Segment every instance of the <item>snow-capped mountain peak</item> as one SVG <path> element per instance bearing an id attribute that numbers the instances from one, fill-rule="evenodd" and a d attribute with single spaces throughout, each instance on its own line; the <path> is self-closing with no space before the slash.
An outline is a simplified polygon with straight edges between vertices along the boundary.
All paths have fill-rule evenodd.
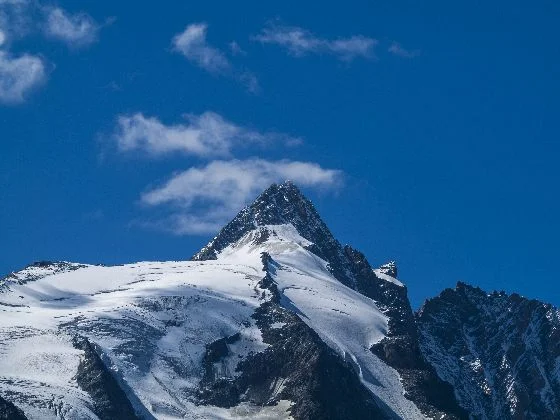
<path id="1" fill-rule="evenodd" d="M 322 242 L 335 242 L 335 239 L 321 218 L 313 205 L 292 182 L 288 181 L 281 184 L 273 184 L 257 197 L 254 202 L 244 208 L 199 252 L 192 257 L 193 260 L 204 260 L 215 259 L 218 253 L 241 238 L 248 232 L 253 230 L 260 226 L 275 225 L 292 225 L 299 233 L 303 237 L 316 244 Z"/>
<path id="2" fill-rule="evenodd" d="M 0 418 L 27 419 L 225 419 L 252 418 L 415 419 L 520 418 L 557 418 L 560 398 L 560 313 L 549 305 L 502 293 L 488 293 L 463 283 L 428 301 L 419 313 L 414 315 L 407 296 L 407 286 L 397 279 L 397 266 L 393 261 L 374 269 L 363 253 L 336 240 L 311 203 L 294 184 L 287 182 L 269 187 L 230 222 L 191 261 L 143 262 L 118 266 L 101 266 L 63 262 L 37 262 L 0 280 Z"/>
<path id="3" fill-rule="evenodd" d="M 255 199 L 253 203 L 241 210 L 234 219 L 225 226 L 209 243 L 193 256 L 191 260 L 198 261 L 216 259 L 218 254 L 228 246 L 236 242 L 249 232 L 267 225 L 292 225 L 301 237 L 309 241 L 308 248 L 311 252 L 326 261 L 332 274 L 341 282 L 351 287 L 355 287 L 357 281 L 351 270 L 350 263 L 342 245 L 335 238 L 316 210 L 314 206 L 291 181 L 287 181 L 281 184 L 273 184 Z"/>

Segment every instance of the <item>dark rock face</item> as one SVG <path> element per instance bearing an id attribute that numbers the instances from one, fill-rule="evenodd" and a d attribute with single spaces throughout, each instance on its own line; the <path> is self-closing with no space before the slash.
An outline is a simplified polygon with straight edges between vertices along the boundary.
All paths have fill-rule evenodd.
<path id="1" fill-rule="evenodd" d="M 380 310 L 389 317 L 389 329 L 392 335 L 410 335 L 414 341 L 416 337 L 416 330 L 414 316 L 408 300 L 406 287 L 382 279 L 377 277 L 373 269 L 363 254 L 349 246 L 344 247 L 345 254 L 350 262 L 350 269 L 356 279 L 356 290 L 375 301 Z"/>
<path id="2" fill-rule="evenodd" d="M 441 377 L 453 385 L 460 403 L 475 419 L 560 419 L 560 316 L 557 310 L 550 305 L 521 297 L 515 294 L 496 293 L 488 294 L 481 290 L 459 282 L 456 288 L 443 291 L 439 296 L 427 301 L 417 315 L 423 353 Z"/>
<path id="3" fill-rule="evenodd" d="M 256 354 L 254 358 L 241 364 L 242 375 L 241 382 L 256 403 L 265 403 L 269 398 L 267 390 L 280 381 L 285 384 L 285 388 L 277 394 L 276 398 L 294 401 L 290 414 L 297 419 L 352 419 L 363 418 L 380 419 L 393 417 L 390 411 L 384 410 L 360 381 L 355 371 L 326 345 L 315 332 L 293 313 L 271 302 L 266 302 L 256 313 L 257 324 L 263 333 L 263 340 L 272 347 L 262 353 Z M 282 322 L 286 324 L 281 328 L 271 328 L 274 322 Z"/>
<path id="4" fill-rule="evenodd" d="M 279 305 L 279 292 L 268 273 L 263 280 L 262 284 L 268 287 L 274 298 L 265 302 L 256 310 L 254 317 L 265 341 L 269 346 L 264 352 L 255 354 L 240 362 L 237 368 L 240 375 L 234 378 L 205 379 L 201 385 L 200 400 L 201 404 L 212 404 L 224 407 L 231 407 L 245 401 L 258 405 L 275 405 L 281 400 L 289 400 L 293 402 L 290 413 L 295 419 L 380 419 L 395 418 L 394 414 L 375 400 L 374 396 L 363 386 L 353 368 L 329 348 L 310 327 L 305 324 L 297 315 Z M 212 377 L 208 366 L 228 354 L 227 342 L 236 338 L 228 337 L 216 341 L 207 347 L 205 358 L 208 362 L 206 378 Z M 272 260 L 265 254 L 263 261 L 273 265 Z"/>
<path id="5" fill-rule="evenodd" d="M 0 420 L 27 420 L 27 418 L 22 410 L 9 401 L 5 399 L 0 396 Z"/>
<path id="6" fill-rule="evenodd" d="M 403 380 L 402 382 L 406 392 L 406 397 L 415 403 L 422 413 L 431 418 L 440 419 L 459 419 L 468 418 L 467 413 L 458 405 L 451 386 L 439 378 L 432 367 L 427 363 L 421 353 L 418 338 L 418 333 L 413 313 L 407 295 L 406 287 L 378 278 L 363 254 L 347 246 L 344 251 L 352 263 L 352 270 L 357 280 L 358 291 L 374 300 L 381 311 L 389 317 L 387 335 L 384 339 L 372 346 L 371 351 L 386 363 L 397 370 Z M 393 262 L 383 274 L 396 274 L 396 266 Z"/>
<path id="7" fill-rule="evenodd" d="M 76 377 L 77 383 L 82 389 L 90 394 L 94 402 L 93 411 L 101 420 L 121 419 L 126 420 L 134 420 L 140 418 L 136 415 L 132 405 L 117 381 L 105 365 L 95 350 L 94 346 L 85 338 L 79 337 L 74 338 L 74 346 L 84 351 L 84 358 L 80 363 Z"/>

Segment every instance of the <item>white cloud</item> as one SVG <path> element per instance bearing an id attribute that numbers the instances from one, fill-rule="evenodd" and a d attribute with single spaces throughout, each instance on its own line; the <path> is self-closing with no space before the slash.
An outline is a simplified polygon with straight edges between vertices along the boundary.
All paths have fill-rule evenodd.
<path id="1" fill-rule="evenodd" d="M 405 58 L 412 58 L 416 57 L 420 55 L 420 50 L 408 50 L 402 47 L 400 43 L 393 41 L 395 42 L 392 42 L 388 49 L 389 52 L 397 56 Z"/>
<path id="2" fill-rule="evenodd" d="M 45 30 L 46 35 L 50 37 L 64 42 L 71 47 L 84 47 L 90 45 L 96 41 L 100 27 L 90 15 L 84 13 L 80 13 L 72 15 L 60 8 L 54 7 L 45 8 L 46 19 Z"/>
<path id="3" fill-rule="evenodd" d="M 49 38 L 62 41 L 72 47 L 84 47 L 96 42 L 100 28 L 104 25 L 99 25 L 92 17 L 85 13 L 70 14 L 62 8 L 51 6 L 45 6 L 35 0 L 0 0 L 0 29 L 4 34 L 4 41 L 21 38 L 35 32 L 40 31 Z M 105 25 L 110 24 L 112 20 L 108 19 Z"/>
<path id="4" fill-rule="evenodd" d="M 142 195 L 141 202 L 149 206 L 169 206 L 171 213 L 169 217 L 163 221 L 154 223 L 158 227 L 176 234 L 195 234 L 215 232 L 237 212 L 260 192 L 274 182 L 281 182 L 288 179 L 303 187 L 312 187 L 333 188 L 341 182 L 342 174 L 339 170 L 324 169 L 315 163 L 283 160 L 279 161 L 269 161 L 261 159 L 214 161 L 202 167 L 195 167 L 174 175 L 165 184 Z"/>
<path id="5" fill-rule="evenodd" d="M 0 51 L 0 102 L 11 104 L 23 102 L 28 94 L 46 79 L 45 65 L 42 59 L 36 56 L 26 54 L 16 57 L 11 56 L 8 52 Z"/>
<path id="6" fill-rule="evenodd" d="M 351 36 L 347 38 L 327 39 L 318 37 L 309 31 L 299 27 L 279 25 L 268 25 L 258 35 L 253 37 L 253 39 L 264 44 L 275 44 L 285 48 L 295 56 L 302 56 L 313 53 L 316 54 L 332 54 L 342 60 L 350 61 L 357 57 L 368 58 L 375 57 L 374 52 L 374 47 L 378 44 L 378 40 L 360 35 Z"/>
<path id="7" fill-rule="evenodd" d="M 46 77 L 45 63 L 41 57 L 28 54 L 14 55 L 8 51 L 9 45 L 13 39 L 21 37 L 28 33 L 30 20 L 28 16 L 28 11 L 30 3 L 28 0 L 0 0 L 0 103 L 7 104 L 14 104 L 23 102 L 29 93 L 45 81 Z"/>
<path id="8" fill-rule="evenodd" d="M 221 50 L 210 45 L 207 41 L 207 35 L 208 25 L 205 23 L 194 23 L 187 26 L 184 31 L 174 36 L 172 40 L 173 50 L 181 54 L 196 65 L 210 73 L 225 76 L 235 80 L 244 85 L 249 92 L 254 93 L 258 93 L 260 89 L 257 77 L 251 72 L 245 69 L 239 68 L 231 63 L 227 56 Z M 235 41 L 229 44 L 232 55 L 244 55 L 246 54 Z"/>
<path id="9" fill-rule="evenodd" d="M 187 26 L 183 32 L 178 34 L 173 38 L 172 43 L 175 50 L 200 67 L 212 73 L 224 73 L 231 70 L 231 65 L 228 59 L 220 50 L 209 45 L 206 39 L 208 25 L 205 23 L 195 23 Z"/>
<path id="10" fill-rule="evenodd" d="M 141 151 L 151 156 L 159 156 L 172 154 L 177 152 L 202 157 L 229 156 L 233 148 L 273 142 L 282 142 L 290 145 L 302 141 L 284 134 L 273 132 L 260 132 L 233 123 L 213 112 L 205 112 L 199 115 L 187 114 L 185 123 L 166 125 L 156 118 L 152 117 L 147 117 L 140 113 L 119 116 L 117 120 L 117 126 L 113 135 L 119 151 L 124 152 Z"/>
<path id="11" fill-rule="evenodd" d="M 49 6 L 43 6 L 38 0 L 0 0 L 0 103 L 11 104 L 23 102 L 30 92 L 46 80 L 47 73 L 45 60 L 38 55 L 24 54 L 15 54 L 11 52 L 14 41 L 38 32 L 51 38 L 61 40 L 73 47 L 79 47 L 88 45 L 95 41 L 100 27 L 89 15 L 82 13 L 72 15 L 60 8 Z"/>

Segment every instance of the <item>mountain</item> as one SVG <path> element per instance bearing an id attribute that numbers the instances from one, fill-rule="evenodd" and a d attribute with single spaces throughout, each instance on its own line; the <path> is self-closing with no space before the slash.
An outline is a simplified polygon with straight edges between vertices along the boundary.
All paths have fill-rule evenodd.
<path id="1" fill-rule="evenodd" d="M 459 282 L 456 288 L 444 290 L 439 296 L 427 301 L 417 314 L 423 352 L 441 378 L 452 384 L 460 403 L 477 419 L 560 419 L 560 313 L 551 305 L 502 292 L 487 293 L 478 288 Z"/>
<path id="2" fill-rule="evenodd" d="M 348 287 L 371 299 L 382 314 L 387 317 L 387 326 L 383 337 L 375 342 L 358 343 L 368 349 L 367 358 L 373 353 L 387 365 L 395 369 L 400 377 L 407 377 L 401 384 L 406 398 L 414 402 L 421 413 L 436 418 L 465 418 L 465 413 L 457 405 L 451 387 L 439 379 L 420 354 L 414 316 L 407 297 L 406 287 L 396 279 L 397 268 L 393 261 L 376 270 L 371 267 L 364 255 L 348 246 L 343 246 L 336 240 L 311 203 L 294 184 L 289 181 L 280 185 L 272 185 L 222 229 L 214 239 L 191 259 L 198 261 L 215 259 L 219 255 L 232 253 L 239 259 L 238 245 L 226 245 L 242 243 L 244 247 L 249 240 L 253 245 L 266 250 L 273 261 L 283 261 L 286 266 L 293 265 L 276 247 L 270 248 L 279 238 L 281 242 L 293 235 L 301 236 L 304 241 L 298 240 L 303 249 L 327 263 L 325 267 L 332 276 Z M 355 360 L 359 351 L 344 349 L 341 355 L 352 354 Z M 288 308 L 290 291 L 282 290 L 284 297 L 288 296 Z M 335 349 L 342 347 L 338 342 L 330 346 Z M 295 231 L 286 234 L 286 226 Z M 314 325 L 316 331 L 321 329 L 323 325 Z M 349 337 L 344 341 L 356 341 Z M 289 254 L 290 259 L 296 258 L 293 254 Z M 330 332 L 326 332 L 324 336 L 329 337 Z M 377 393 L 383 392 L 376 388 Z"/>
<path id="3" fill-rule="evenodd" d="M 405 285 L 397 278 L 397 266 L 393 261 L 374 269 L 362 253 L 336 240 L 312 204 L 292 182 L 269 186 L 254 202 L 245 208 L 189 261 L 143 262 L 118 266 L 100 266 L 62 262 L 38 262 L 0 279 L 0 418 L 55 419 L 179 419 L 288 418 L 299 419 L 445 419 L 496 418 L 488 415 L 496 402 L 510 401 L 493 389 L 491 403 L 472 382 L 467 356 L 460 345 L 447 346 L 452 336 L 460 343 L 461 335 L 447 333 L 471 324 L 500 327 L 503 312 L 486 309 L 492 302 L 480 298 L 476 307 L 458 298 L 440 301 L 447 292 L 427 302 L 419 313 L 412 312 Z M 526 411 L 493 411 L 501 418 L 537 418 L 542 415 L 556 415 L 556 375 L 557 316 L 553 308 L 536 303 L 511 307 L 532 318 L 525 330 L 517 320 L 496 337 L 490 352 L 497 354 L 499 346 L 523 347 L 532 333 L 543 339 L 525 349 L 524 364 L 508 370 L 516 389 L 524 389 L 531 403 L 517 406 Z M 479 347 L 493 342 L 488 335 L 467 342 L 471 353 L 481 355 Z M 496 360 L 480 362 L 489 378 Z M 515 325 L 519 340 L 507 334 Z M 524 401 L 521 391 L 516 391 L 516 399 Z"/>

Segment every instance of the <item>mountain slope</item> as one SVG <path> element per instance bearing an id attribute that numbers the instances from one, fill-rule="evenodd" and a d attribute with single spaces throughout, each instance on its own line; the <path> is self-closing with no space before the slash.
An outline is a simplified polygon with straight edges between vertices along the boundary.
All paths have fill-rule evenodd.
<path id="1" fill-rule="evenodd" d="M 245 232 L 254 232 L 252 240 L 256 243 L 265 243 L 270 240 L 271 231 L 267 226 L 278 224 L 287 224 L 293 226 L 295 230 L 306 242 L 302 243 L 302 247 L 327 262 L 326 268 L 337 280 L 371 299 L 387 318 L 387 335 L 377 342 L 372 342 L 366 347 L 383 360 L 385 364 L 397 370 L 399 375 L 406 378 L 402 382 L 405 395 L 419 407 L 423 415 L 427 415 L 432 418 L 466 418 L 466 413 L 457 404 L 455 397 L 450 386 L 439 379 L 432 368 L 427 364 L 419 349 L 417 328 L 407 295 L 406 287 L 396 279 L 396 266 L 393 261 L 374 271 L 363 254 L 349 246 L 342 246 L 334 237 L 315 209 L 311 202 L 304 197 L 295 185 L 289 182 L 279 185 L 274 184 L 261 194 L 252 204 L 241 211 L 238 216 L 222 229 L 212 241 L 193 257 L 194 260 L 206 260 L 215 258 L 226 248 L 225 244 L 241 240 Z"/>
<path id="2" fill-rule="evenodd" d="M 560 419 L 560 313 L 550 305 L 514 294 L 496 293 L 488 294 L 477 288 L 459 282 L 456 288 L 443 291 L 438 297 L 428 300 L 418 314 L 423 352 L 442 378 L 452 384 L 461 404 L 477 419 Z"/>
<path id="3" fill-rule="evenodd" d="M 84 337 L 94 344 L 94 350 L 103 361 L 107 372 L 113 374 L 120 388 L 139 415 L 148 419 L 149 415 L 179 417 L 186 413 L 201 411 L 186 397 L 196 392 L 202 373 L 201 359 L 206 345 L 226 334 L 241 333 L 240 355 L 265 348 L 251 315 L 260 304 L 253 289 L 262 276 L 261 270 L 235 265 L 205 266 L 195 263 L 171 263 L 143 263 L 114 267 L 100 267 L 90 266 L 69 272 L 51 275 L 25 284 L 7 282 L 8 291 L 1 294 L 2 315 L 0 322 L 1 345 L 0 372 L 0 393 L 23 410 L 29 418 L 103 418 L 95 408 L 101 405 L 80 381 L 80 366 L 87 360 L 87 351 L 74 345 L 75 337 Z"/>
<path id="4" fill-rule="evenodd" d="M 387 329 L 387 319 L 379 310 L 374 301 L 339 282 L 329 271 L 328 263 L 309 251 L 309 241 L 299 235 L 292 225 L 271 225 L 249 233 L 237 242 L 225 248 L 219 256 L 217 261 L 245 261 L 250 264 L 262 251 L 271 257 L 270 275 L 278 292 L 281 306 L 297 314 L 340 358 L 348 363 L 349 368 L 355 371 L 363 383 L 386 408 L 386 417 L 419 418 L 423 416 L 412 402 L 403 397 L 403 390 L 398 374 L 375 356 L 369 349 L 375 343 L 384 337 Z M 267 241 L 261 243 L 260 239 L 263 230 L 267 231 Z"/>
<path id="5" fill-rule="evenodd" d="M 267 274 L 262 270 L 261 249 L 248 242 L 214 262 L 164 263 L 145 263 L 116 267 L 85 267 L 74 271 L 51 275 L 25 284 L 6 284 L 10 291 L 2 295 L 3 315 L 0 323 L 3 336 L 0 389 L 31 418 L 47 418 L 56 416 L 90 418 L 102 417 L 100 402 L 80 380 L 80 367 L 91 352 L 103 359 L 110 371 L 116 372 L 121 391 L 129 397 L 122 404 L 133 406 L 139 416 L 165 418 L 196 416 L 235 417 L 228 409 L 239 409 L 236 405 L 222 408 L 198 405 L 202 400 L 201 387 L 207 374 L 208 346 L 225 337 L 237 336 L 227 347 L 227 356 L 212 363 L 211 374 L 227 381 L 244 375 L 246 371 L 236 372 L 236 362 L 250 360 L 245 364 L 251 369 L 253 354 L 265 352 L 272 345 L 263 340 L 264 331 L 257 326 L 255 312 L 272 297 L 272 292 L 258 285 Z M 363 406 L 384 407 L 376 417 L 387 417 L 418 418 L 420 412 L 403 397 L 398 375 L 375 358 L 366 347 L 383 336 L 387 321 L 372 301 L 338 282 L 329 273 L 324 262 L 295 243 L 282 237 L 275 241 L 266 242 L 264 249 L 299 254 L 286 257 L 291 264 L 298 263 L 296 267 L 278 262 L 274 279 L 285 306 L 291 307 L 284 315 L 275 317 L 267 330 L 289 331 L 302 317 L 310 322 L 308 332 L 320 357 L 330 359 L 329 368 L 344 372 L 363 399 Z M 365 369 L 375 376 L 371 383 L 391 390 L 383 404 L 367 391 L 354 370 Z M 82 337 L 95 344 L 93 349 L 75 345 L 75 337 Z M 256 410 L 263 400 L 237 401 L 246 404 L 246 410 Z M 325 338 L 342 347 L 336 353 L 322 343 Z M 265 403 L 292 405 L 269 395 Z M 309 347 L 309 342 L 300 336 L 300 346 Z M 344 344 L 351 337 L 359 342 Z M 299 321 L 299 329 L 307 326 Z"/>

